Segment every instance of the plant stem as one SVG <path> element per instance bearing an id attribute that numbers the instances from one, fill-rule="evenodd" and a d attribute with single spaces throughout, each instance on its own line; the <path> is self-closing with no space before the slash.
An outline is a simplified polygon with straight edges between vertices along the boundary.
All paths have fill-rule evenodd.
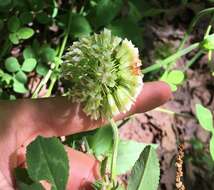
<path id="1" fill-rule="evenodd" d="M 190 115 L 181 113 L 178 113 L 171 110 L 159 107 L 153 110 L 157 111 L 169 114 L 175 116 L 188 117 L 192 117 Z"/>
<path id="2" fill-rule="evenodd" d="M 203 54 L 203 50 L 201 50 L 197 52 L 192 59 L 188 61 L 186 65 L 184 70 L 186 70 L 193 64 L 194 64 L 197 59 Z M 212 23 L 214 20 L 214 15 L 213 15 L 210 21 L 204 36 L 204 40 L 210 33 L 212 28 Z M 210 50 L 208 53 L 208 61 L 211 60 L 210 55 Z"/>
<path id="3" fill-rule="evenodd" d="M 53 2 L 54 6 L 52 16 L 52 18 L 55 18 L 58 14 L 58 5 L 56 1 L 56 0 L 51 1 Z"/>
<path id="4" fill-rule="evenodd" d="M 211 31 L 212 27 L 212 23 L 214 20 L 214 15 L 213 15 L 210 21 L 205 34 L 204 37 L 205 40 L 209 35 Z M 212 61 L 212 50 L 209 50 L 208 53 L 208 63 L 210 64 Z"/>
<path id="5" fill-rule="evenodd" d="M 184 36 L 182 41 L 181 42 L 179 46 L 178 51 L 182 49 L 184 45 L 187 40 L 188 37 L 196 24 L 200 18 L 204 16 L 205 15 L 210 14 L 214 12 L 214 7 L 210 8 L 208 8 L 201 11 L 195 16 L 190 25 L 187 31 Z"/>
<path id="6" fill-rule="evenodd" d="M 187 54 L 193 50 L 199 47 L 200 45 L 199 41 L 198 43 L 195 43 L 186 48 L 179 51 L 163 60 L 159 61 L 156 61 L 156 63 L 144 69 L 143 69 L 142 73 L 145 74 L 152 71 L 159 69 L 159 68 L 167 65 L 172 62 L 177 60 L 179 58 Z"/>
<path id="7" fill-rule="evenodd" d="M 194 64 L 197 59 L 202 56 L 203 52 L 203 50 L 201 50 L 197 52 L 194 56 L 194 57 L 189 60 L 186 64 L 185 69 L 184 67 L 185 72 L 190 66 L 191 68 L 192 64 Z"/>
<path id="8" fill-rule="evenodd" d="M 53 69 L 57 70 L 59 68 L 60 64 L 59 62 L 56 62 L 54 68 L 49 70 L 45 77 L 44 77 L 40 83 L 37 87 L 34 93 L 33 94 L 32 98 L 37 98 L 39 92 L 42 88 L 49 80 L 50 79 L 53 72 Z M 66 29 L 65 34 L 60 48 L 57 48 L 57 52 L 59 50 L 58 58 L 61 59 L 63 53 L 67 42 L 70 30 L 71 23 L 72 11 L 70 11 L 68 25 L 67 31 Z M 51 95 L 52 91 L 53 88 L 57 79 L 57 77 L 56 76 L 51 79 L 51 82 L 49 86 L 48 91 L 45 96 L 45 97 L 49 97 Z"/>
<path id="9" fill-rule="evenodd" d="M 38 97 L 39 92 L 42 88 L 48 81 L 53 71 L 51 68 L 46 75 L 41 81 L 34 92 L 32 96 L 33 99 Z"/>
<path id="10" fill-rule="evenodd" d="M 118 152 L 119 136 L 119 131 L 117 126 L 114 120 L 112 119 L 109 120 L 109 121 L 112 127 L 113 133 L 113 141 L 114 139 L 113 146 L 113 151 L 111 165 L 111 175 L 110 177 L 112 182 L 115 182 L 116 174 L 116 168 L 117 156 Z"/>
<path id="11" fill-rule="evenodd" d="M 69 16 L 69 21 L 67 31 L 65 33 L 64 39 L 63 39 L 61 47 L 59 53 L 58 57 L 61 59 L 62 56 L 65 49 L 65 48 L 68 38 L 70 32 L 71 18 L 71 12 Z M 57 79 L 56 75 L 55 77 L 51 78 L 51 82 L 49 86 L 48 91 L 45 96 L 45 97 L 49 97 L 51 94 L 54 86 L 57 80 Z M 60 65 L 58 61 L 55 67 L 56 71 L 58 69 Z"/>

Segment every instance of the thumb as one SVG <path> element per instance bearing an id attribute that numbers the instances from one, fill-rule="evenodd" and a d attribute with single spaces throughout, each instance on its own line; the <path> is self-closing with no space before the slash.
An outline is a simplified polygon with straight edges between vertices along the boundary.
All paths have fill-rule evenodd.
<path id="1" fill-rule="evenodd" d="M 4 190 L 2 189 L 7 190 L 14 190 L 14 188 L 12 188 L 12 187 L 5 177 L 0 170 L 0 189 Z"/>
<path id="2" fill-rule="evenodd" d="M 65 145 L 65 149 L 67 153 L 69 161 L 69 175 L 66 190 L 80 190 L 84 189 L 87 190 L 91 190 L 91 184 L 100 178 L 99 169 L 99 162 L 92 156 L 73 149 Z M 26 151 L 26 147 L 21 150 L 23 151 L 19 151 L 18 160 L 19 166 L 25 166 L 27 167 L 26 163 L 26 159 L 25 155 Z M 42 183 L 46 190 L 50 189 L 50 185 L 46 183 Z M 1 185 L 0 188 L 1 190 Z M 6 190 L 8 189 L 3 189 Z"/>
<path id="3" fill-rule="evenodd" d="M 90 190 L 91 188 L 91 183 L 95 182 L 96 180 L 100 178 L 99 169 L 99 163 L 93 156 L 85 154 L 81 152 L 75 150 L 68 147 L 66 147 L 66 149 L 69 159 L 69 165 L 70 169 L 69 170 L 69 177 L 67 186 L 67 190 L 75 190 L 73 189 L 80 190 L 84 189 L 86 190 Z"/>

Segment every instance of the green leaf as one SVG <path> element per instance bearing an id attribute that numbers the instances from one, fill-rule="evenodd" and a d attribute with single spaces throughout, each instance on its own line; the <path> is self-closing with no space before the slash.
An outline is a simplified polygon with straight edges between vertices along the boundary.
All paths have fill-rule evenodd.
<path id="1" fill-rule="evenodd" d="M 25 48 L 23 52 L 23 55 L 24 59 L 33 58 L 35 58 L 35 55 L 32 48 L 29 46 Z"/>
<path id="2" fill-rule="evenodd" d="M 20 28 L 17 32 L 17 36 L 18 34 L 19 39 L 28 39 L 34 35 L 34 30 L 28 27 L 22 27 L 24 28 Z"/>
<path id="3" fill-rule="evenodd" d="M 21 183 L 18 183 L 19 190 L 45 190 L 41 184 L 39 183 L 34 183 L 30 185 L 25 184 L 20 182 Z"/>
<path id="4" fill-rule="evenodd" d="M 25 168 L 16 168 L 15 171 L 15 177 L 17 182 L 21 182 L 29 185 L 33 183 L 33 182 L 30 178 L 27 172 L 27 169 Z"/>
<path id="5" fill-rule="evenodd" d="M 159 162 L 155 149 L 150 146 L 147 146 L 141 154 L 139 159 L 138 160 L 135 164 L 132 170 L 131 175 L 128 182 L 128 190 L 157 190 L 159 182 L 160 173 L 160 169 Z"/>
<path id="6" fill-rule="evenodd" d="M 128 16 L 132 21 L 137 23 L 142 17 L 142 15 L 140 11 L 133 3 L 129 1 L 128 4 L 129 2 L 129 15 Z"/>
<path id="7" fill-rule="evenodd" d="M 9 85 L 13 78 L 13 76 L 9 74 L 4 72 L 0 69 L 0 76 L 1 82 L 5 82 L 8 86 Z"/>
<path id="8" fill-rule="evenodd" d="M 52 190 L 65 190 L 68 178 L 69 170 L 69 166 L 67 154 L 61 142 L 56 138 L 44 138 L 40 136 L 39 135 L 27 148 L 27 159 L 28 173 L 31 178 L 36 181 L 44 180 L 48 180 L 52 185 Z"/>
<path id="9" fill-rule="evenodd" d="M 195 151 L 203 151 L 204 147 L 203 143 L 201 142 L 202 141 L 197 138 L 192 138 L 190 141 L 190 142 L 192 146 Z"/>
<path id="10" fill-rule="evenodd" d="M 172 92 L 178 91 L 177 90 L 177 86 L 173 84 L 169 83 L 168 83 L 170 87 Z"/>
<path id="11" fill-rule="evenodd" d="M 20 70 L 21 71 L 19 71 L 15 74 L 15 78 L 20 82 L 24 84 L 26 84 L 27 80 L 27 77 L 25 73 L 24 72 Z"/>
<path id="12" fill-rule="evenodd" d="M 90 35 L 90 34 L 92 31 L 90 24 L 87 19 L 84 16 L 76 14 L 72 16 L 72 19 L 70 31 L 73 36 L 77 38 L 85 36 Z"/>
<path id="13" fill-rule="evenodd" d="M 100 0 L 97 5 L 98 6 L 94 7 L 89 15 L 89 18 L 91 18 L 92 22 L 97 28 L 101 26 L 104 26 L 110 23 L 117 15 L 121 9 L 123 4 L 123 1 L 121 0 L 114 1 L 108 0 Z"/>
<path id="14" fill-rule="evenodd" d="M 211 111 L 200 104 L 196 104 L 196 116 L 199 121 L 200 125 L 206 130 L 210 132 L 213 132 L 214 131 L 213 124 L 213 117 Z"/>
<path id="15" fill-rule="evenodd" d="M 149 2 L 145 1 L 147 2 L 140 0 L 129 0 L 129 2 L 130 2 L 134 5 L 135 5 L 136 8 L 141 12 L 143 12 L 145 7 L 148 9 L 148 7 L 150 3 L 150 0 Z"/>
<path id="16" fill-rule="evenodd" d="M 210 142 L 210 153 L 213 160 L 214 160 L 214 133 L 213 131 L 212 136 Z"/>
<path id="17" fill-rule="evenodd" d="M 51 20 L 47 13 L 43 12 L 41 12 L 36 15 L 36 20 L 41 24 L 48 24 L 50 21 Z"/>
<path id="18" fill-rule="evenodd" d="M 42 76 L 45 76 L 47 74 L 48 70 L 48 69 L 45 65 L 41 64 L 38 64 L 36 68 L 37 75 L 38 74 Z"/>
<path id="19" fill-rule="evenodd" d="M 6 59 L 5 62 L 5 67 L 7 70 L 7 71 L 11 72 L 15 72 L 19 70 L 20 69 L 20 65 L 18 61 L 15 57 L 10 57 Z"/>
<path id="20" fill-rule="evenodd" d="M 208 51 L 210 50 L 214 50 L 214 34 L 210 34 L 212 35 L 207 36 L 201 44 L 202 48 L 203 48 Z"/>
<path id="21" fill-rule="evenodd" d="M 87 137 L 90 148 L 93 150 L 93 151 L 96 156 L 102 155 L 110 151 L 112 147 L 113 140 L 113 136 L 112 129 L 110 125 L 108 125 L 98 129 L 96 133 L 92 136 Z"/>
<path id="22" fill-rule="evenodd" d="M 125 187 L 121 185 L 122 186 L 120 186 L 115 190 L 126 190 L 126 188 Z"/>
<path id="23" fill-rule="evenodd" d="M 184 79 L 184 73 L 182 71 L 178 70 L 175 70 L 171 71 L 169 74 L 168 72 L 167 80 L 169 83 L 176 84 L 177 85 L 182 83 Z"/>
<path id="24" fill-rule="evenodd" d="M 12 16 L 11 19 L 10 17 L 7 23 L 8 30 L 11 32 L 16 32 L 20 27 L 20 21 L 16 16 Z"/>
<path id="25" fill-rule="evenodd" d="M 11 4 L 12 0 L 1 0 L 0 3 L 0 7 L 5 7 L 10 4 Z"/>
<path id="26" fill-rule="evenodd" d="M 147 145 L 143 143 L 139 143 L 134 141 L 125 141 L 121 140 L 119 143 L 118 152 L 117 161 L 117 165 L 116 170 L 117 168 L 117 174 L 120 175 L 125 173 L 130 170 L 134 165 L 143 150 Z"/>
<path id="27" fill-rule="evenodd" d="M 31 3 L 32 9 L 39 11 L 43 10 L 45 7 L 44 7 L 46 3 L 46 1 L 42 0 L 33 0 L 29 1 L 30 5 Z"/>
<path id="28" fill-rule="evenodd" d="M 22 70 L 26 72 L 30 72 L 33 71 L 36 66 L 37 63 L 36 59 L 32 58 L 27 58 L 29 59 L 25 59 L 21 68 Z"/>
<path id="29" fill-rule="evenodd" d="M 177 85 L 181 84 L 183 82 L 184 78 L 184 73 L 182 71 L 178 70 L 174 70 L 170 72 L 165 71 L 163 75 L 161 76 L 160 80 L 165 82 L 169 84 L 171 88 L 171 89 L 173 92 L 177 90 Z"/>
<path id="30" fill-rule="evenodd" d="M 19 39 L 17 33 L 10 33 L 9 36 L 10 41 L 14 44 L 15 44 L 15 45 L 19 43 Z"/>
<path id="31" fill-rule="evenodd" d="M 27 11 L 28 12 L 24 12 L 20 14 L 20 20 L 23 25 L 26 24 L 27 24 L 33 21 L 33 16 L 31 12 Z"/>
<path id="32" fill-rule="evenodd" d="M 111 30 L 113 35 L 119 36 L 123 38 L 127 38 L 133 42 L 135 44 L 140 47 L 144 46 L 143 45 L 143 40 L 141 36 L 142 36 L 142 30 L 136 23 L 129 19 L 124 18 L 112 22 L 107 28 Z"/>
<path id="33" fill-rule="evenodd" d="M 23 94 L 27 93 L 28 91 L 23 83 L 20 82 L 14 78 L 13 81 L 13 88 L 14 92 L 18 93 Z"/>
<path id="34" fill-rule="evenodd" d="M 41 52 L 41 56 L 44 60 L 46 62 L 50 62 L 48 61 L 54 62 L 56 55 L 56 51 L 54 49 L 47 46 L 43 46 L 45 47 L 42 47 Z"/>
<path id="35" fill-rule="evenodd" d="M 24 168 L 16 168 L 15 171 L 16 183 L 19 190 L 44 190 L 44 189 L 40 183 L 36 183 L 31 180 L 28 174 L 26 169 Z"/>

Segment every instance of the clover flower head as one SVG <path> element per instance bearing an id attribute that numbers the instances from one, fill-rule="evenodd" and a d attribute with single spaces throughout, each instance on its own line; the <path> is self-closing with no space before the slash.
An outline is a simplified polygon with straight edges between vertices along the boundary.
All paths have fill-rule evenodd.
<path id="1" fill-rule="evenodd" d="M 121 112 L 125 113 L 129 110 L 142 89 L 143 84 L 141 71 L 140 69 L 141 63 L 138 50 L 129 40 L 120 38 L 112 35 L 110 30 L 105 29 L 99 34 L 95 34 L 91 36 L 82 38 L 78 41 L 74 42 L 72 46 L 69 47 L 63 58 L 64 62 L 62 65 L 62 77 L 68 82 L 68 94 L 74 103 L 75 102 L 82 103 L 84 112 L 93 119 L 108 118 L 118 114 Z"/>

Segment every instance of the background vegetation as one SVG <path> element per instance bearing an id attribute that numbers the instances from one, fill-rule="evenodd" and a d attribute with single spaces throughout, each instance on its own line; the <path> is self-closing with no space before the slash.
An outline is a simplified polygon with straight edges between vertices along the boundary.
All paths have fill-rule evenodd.
<path id="1" fill-rule="evenodd" d="M 198 102 L 213 111 L 214 106 L 213 99 L 213 77 L 214 67 L 212 57 L 212 52 L 214 45 L 212 33 L 214 17 L 214 4 L 213 0 L 153 0 L 149 1 L 139 0 L 72 0 L 68 1 L 58 0 L 5 0 L 0 2 L 0 30 L 1 34 L 0 41 L 0 99 L 13 100 L 17 98 L 34 98 L 60 95 L 64 94 L 64 86 L 59 77 L 59 71 L 64 50 L 77 39 L 108 28 L 116 35 L 130 40 L 139 48 L 143 65 L 144 81 L 162 80 L 169 83 L 176 97 L 173 101 L 176 105 L 181 95 L 185 99 L 183 92 L 189 87 L 187 95 L 195 101 L 193 105 L 180 104 L 177 109 L 165 108 L 159 111 L 178 117 L 187 117 L 198 118 L 201 126 L 209 132 L 208 136 L 195 136 L 196 130 L 189 135 L 185 130 L 190 129 L 178 129 L 174 131 L 176 143 L 184 142 L 186 146 L 185 168 L 189 171 L 185 176 L 185 181 L 188 189 L 214 189 L 212 181 L 214 177 L 214 165 L 210 153 L 214 159 L 214 148 L 209 151 L 209 144 L 214 147 L 214 136 L 210 142 L 210 134 L 213 134 L 212 113 L 198 106 L 196 111 L 189 111 L 187 107 L 195 107 Z M 67 137 L 66 144 L 78 149 L 86 134 Z M 201 80 L 200 87 L 209 94 L 201 95 L 196 99 L 193 92 L 197 86 L 194 78 Z M 106 142 L 104 147 L 96 147 L 93 138 L 89 143 L 95 154 L 101 154 L 100 150 L 104 151 L 107 146 L 111 146 Z M 175 181 L 171 180 L 174 184 L 170 187 L 163 179 L 159 189 L 170 189 L 175 186 Z M 207 114 L 210 122 L 207 127 Z M 171 151 L 171 155 L 175 156 L 176 152 Z M 169 124 L 178 126 L 178 123 L 173 123 Z M 162 157 L 161 150 L 158 157 Z M 153 139 L 152 143 L 158 143 Z M 156 121 L 151 124 L 155 125 Z"/>

